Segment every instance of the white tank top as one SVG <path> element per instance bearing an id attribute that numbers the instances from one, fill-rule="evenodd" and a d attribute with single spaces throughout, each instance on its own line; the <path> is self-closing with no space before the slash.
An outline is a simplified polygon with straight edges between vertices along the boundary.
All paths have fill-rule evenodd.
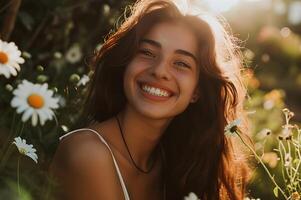
<path id="1" fill-rule="evenodd" d="M 66 137 L 72 134 L 73 133 L 78 132 L 76 131 L 86 130 L 90 131 L 96 134 L 105 145 L 106 145 L 110 152 L 112 156 L 115 167 L 121 184 L 124 195 L 124 199 L 126 200 L 130 200 L 129 195 L 127 190 L 122 176 L 116 160 L 112 151 L 108 144 L 102 136 L 96 131 L 92 129 L 86 128 L 81 128 L 83 129 L 78 129 L 70 132 L 64 135 L 59 138 L 61 140 Z"/>

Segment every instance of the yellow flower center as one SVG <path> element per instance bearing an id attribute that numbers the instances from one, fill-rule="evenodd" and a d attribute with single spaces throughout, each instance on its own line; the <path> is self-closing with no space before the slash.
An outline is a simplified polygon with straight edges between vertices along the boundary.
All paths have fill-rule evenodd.
<path id="1" fill-rule="evenodd" d="M 27 99 L 29 105 L 34 108 L 38 109 L 42 107 L 43 107 L 44 103 L 44 101 L 43 97 L 37 94 L 31 94 Z"/>
<path id="2" fill-rule="evenodd" d="M 19 148 L 19 152 L 24 155 L 28 154 L 27 153 L 26 149 L 24 148 Z"/>
<path id="3" fill-rule="evenodd" d="M 5 53 L 1 51 L 0 52 L 0 63 L 5 64 L 8 62 L 8 55 Z"/>

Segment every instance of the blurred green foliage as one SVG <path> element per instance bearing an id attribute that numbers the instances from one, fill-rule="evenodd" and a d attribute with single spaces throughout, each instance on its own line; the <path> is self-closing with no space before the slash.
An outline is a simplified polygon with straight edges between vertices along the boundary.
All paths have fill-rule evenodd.
<path id="1" fill-rule="evenodd" d="M 94 52 L 103 42 L 105 37 L 113 27 L 122 10 L 128 3 L 127 1 L 85 1 L 55 0 L 51 1 L 45 0 L 37 1 L 27 0 L 22 2 L 16 17 L 15 27 L 8 41 L 14 41 L 23 52 L 22 56 L 26 59 L 17 77 L 12 77 L 8 79 L 0 75 L 0 108 L 1 112 L 0 123 L 0 156 L 1 160 L 0 169 L 0 199 L 53 199 L 50 188 L 54 183 L 47 173 L 49 164 L 57 146 L 59 136 L 69 131 L 76 121 L 80 112 L 85 87 L 77 85 L 79 79 L 89 73 L 89 61 Z M 34 128 L 28 123 L 21 122 L 21 116 L 11 108 L 12 90 L 24 79 L 37 83 L 47 82 L 50 88 L 60 100 L 60 108 L 55 112 L 56 120 L 46 122 L 44 126 L 39 125 Z M 13 138 L 20 134 L 37 149 L 39 160 L 39 165 L 34 164 L 28 157 L 20 157 L 20 173 L 21 197 L 19 197 L 16 187 L 17 173 L 16 174 L 18 152 L 16 147 L 12 145 Z M 9 13 L 9 8 L 15 3 L 12 1 L 0 1 L 0 28 L 8 24 L 4 21 Z"/>

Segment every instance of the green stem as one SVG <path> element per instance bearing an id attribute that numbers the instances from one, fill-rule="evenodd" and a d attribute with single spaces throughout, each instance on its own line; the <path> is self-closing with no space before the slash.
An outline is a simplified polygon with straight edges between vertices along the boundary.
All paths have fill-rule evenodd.
<path id="1" fill-rule="evenodd" d="M 0 153 L 1 153 L 0 160 L 1 158 L 1 162 L 2 164 L 5 157 L 5 155 L 8 150 L 11 140 L 12 136 L 13 138 L 14 132 L 13 127 L 16 127 L 14 126 L 15 122 L 16 115 L 14 112 L 13 116 L 12 123 L 10 127 L 10 130 L 6 139 L 6 141 L 3 146 L 3 148 L 1 148 L 1 152 Z"/>
<path id="2" fill-rule="evenodd" d="M 293 141 L 293 145 L 295 146 L 295 155 L 296 153 L 295 158 L 297 157 L 298 159 L 299 157 L 294 174 L 292 178 L 292 182 L 295 182 L 296 177 L 299 171 L 300 166 L 301 162 L 300 157 L 301 159 L 300 149 L 299 145 L 295 145 L 297 144 L 297 141 Z M 298 137 L 299 139 L 299 136 Z"/>
<path id="3" fill-rule="evenodd" d="M 288 170 L 288 167 L 284 166 L 286 163 L 286 155 L 288 154 L 286 150 L 285 146 L 282 141 L 279 141 L 280 147 L 279 151 L 280 150 L 281 153 L 281 147 L 282 149 L 284 154 L 284 158 L 282 153 L 282 160 L 283 160 L 282 164 L 282 168 L 285 169 L 286 175 L 289 180 L 290 181 L 291 181 L 290 174 Z"/>
<path id="4" fill-rule="evenodd" d="M 287 143 L 289 153 L 290 159 L 290 167 L 289 165 L 290 173 L 290 177 L 289 175 L 290 179 L 291 181 L 292 173 L 293 173 L 292 168 L 292 164 L 293 160 L 292 162 L 291 148 L 291 143 L 288 141 L 286 141 Z"/>
<path id="5" fill-rule="evenodd" d="M 7 163 L 7 161 L 12 153 L 12 149 L 11 147 L 13 146 L 11 143 L 10 147 L 9 145 L 5 153 L 1 159 L 0 166 L 0 172 L 4 169 Z"/>
<path id="6" fill-rule="evenodd" d="M 244 141 L 240 134 L 236 131 L 235 132 L 246 147 L 252 152 L 255 157 L 261 164 L 271 180 L 272 180 L 273 183 L 287 200 L 288 198 L 284 192 L 279 186 L 274 179 L 274 178 L 271 174 L 266 166 L 262 160 L 258 155 L 254 149 L 248 144 Z"/>
<path id="7" fill-rule="evenodd" d="M 17 182 L 18 190 L 19 198 L 21 196 L 20 187 L 20 156 L 18 156 L 17 167 Z"/>
<path id="8" fill-rule="evenodd" d="M 23 132 L 24 127 L 24 123 L 22 121 L 21 129 L 20 130 L 19 137 L 21 137 Z"/>
<path id="9" fill-rule="evenodd" d="M 287 184 L 287 180 L 285 176 L 284 165 L 284 161 L 283 154 L 281 150 L 281 142 L 279 142 L 278 145 L 279 152 L 280 156 L 281 164 L 281 170 L 283 179 L 285 182 L 285 184 Z"/>

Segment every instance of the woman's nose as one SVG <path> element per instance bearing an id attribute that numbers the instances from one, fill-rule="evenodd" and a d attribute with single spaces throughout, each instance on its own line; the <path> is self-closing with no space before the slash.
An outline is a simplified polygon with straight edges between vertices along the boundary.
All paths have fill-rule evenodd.
<path id="1" fill-rule="evenodd" d="M 169 68 L 169 64 L 168 60 L 162 60 L 164 59 L 160 60 L 159 60 L 155 63 L 154 64 L 151 68 L 151 75 L 158 79 L 162 79 L 169 80 L 171 75 L 170 76 Z"/>

